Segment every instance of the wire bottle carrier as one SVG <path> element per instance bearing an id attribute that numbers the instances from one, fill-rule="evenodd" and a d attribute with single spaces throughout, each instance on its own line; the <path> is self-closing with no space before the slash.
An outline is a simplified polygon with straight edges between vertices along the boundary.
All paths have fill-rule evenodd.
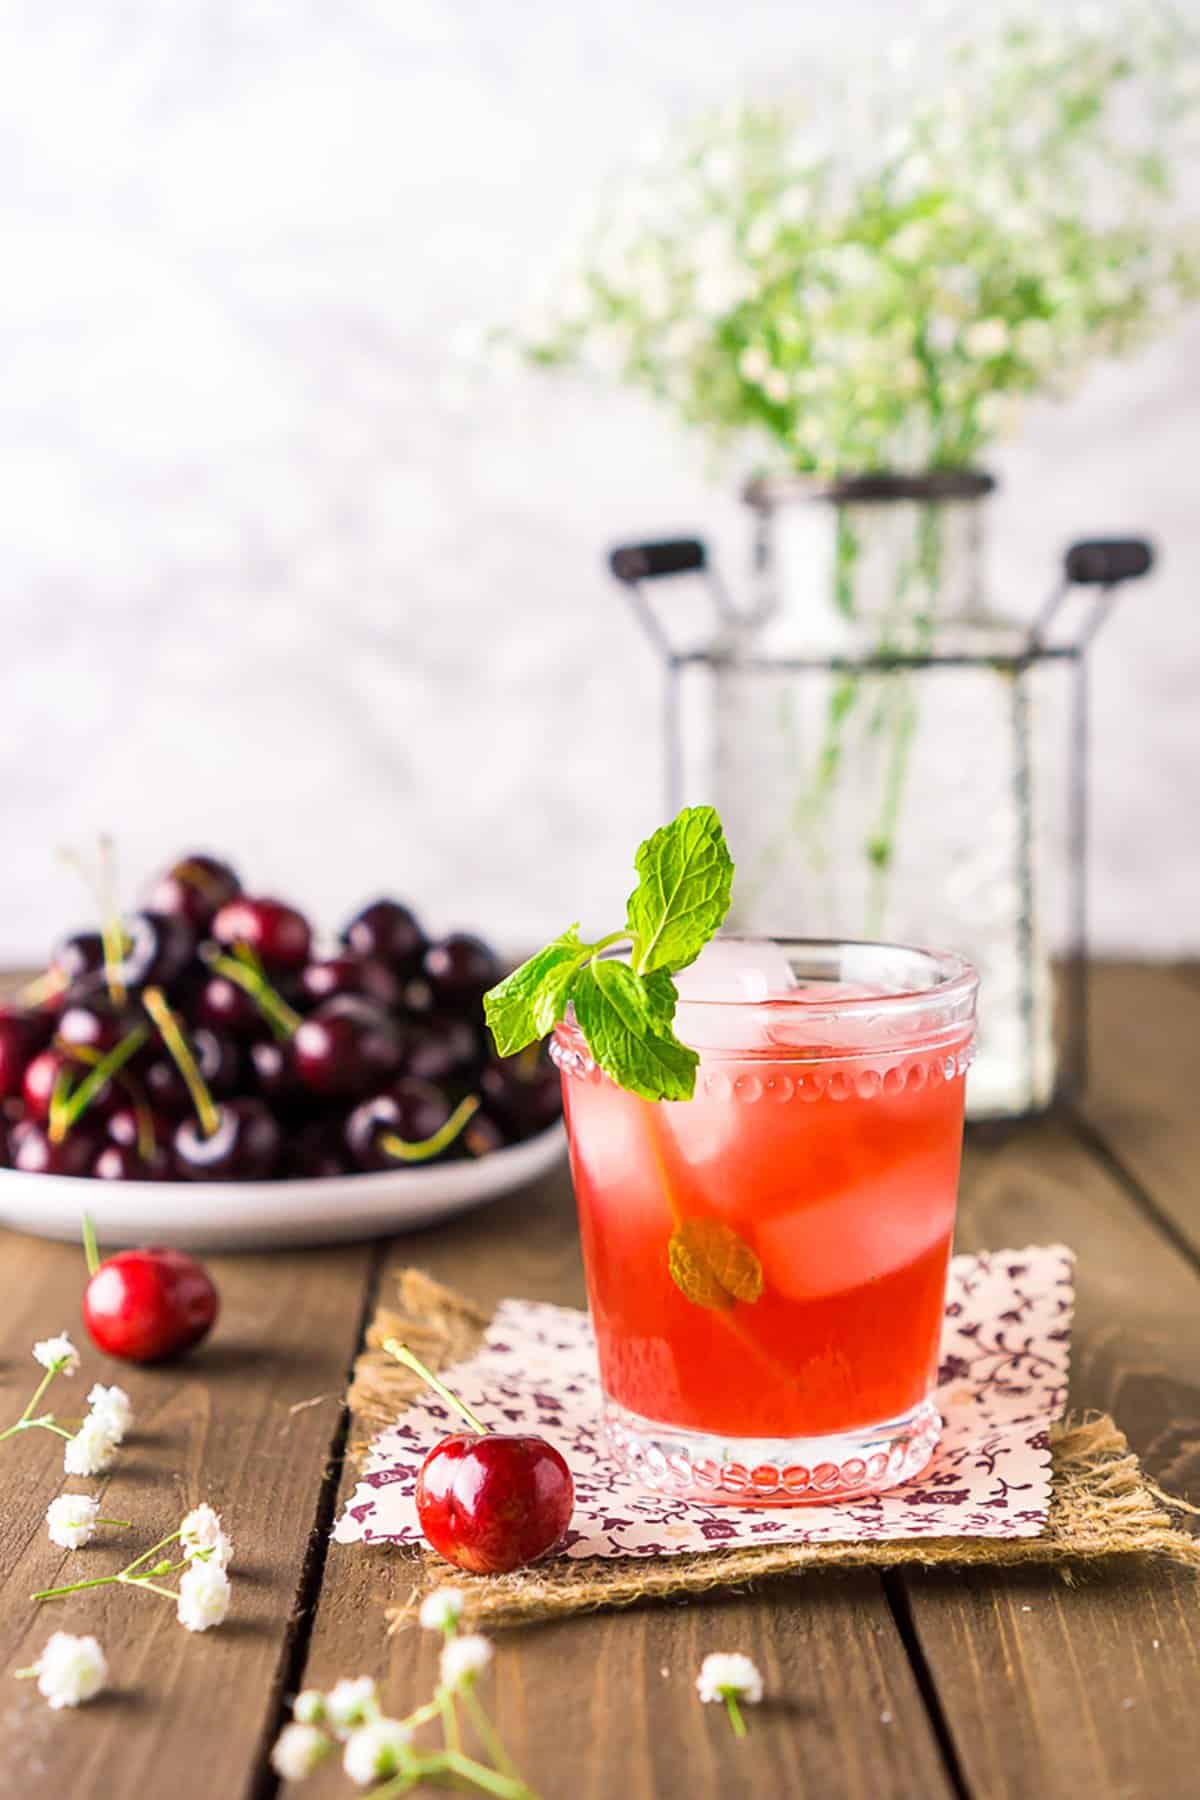
<path id="1" fill-rule="evenodd" d="M 1017 1117 L 1038 1111 L 1084 1082 L 1087 1029 L 1088 652 L 1122 585 L 1146 575 L 1154 558 L 1149 543 L 1136 539 L 1082 541 L 1067 550 L 1058 579 L 1032 624 L 1016 624 L 987 613 L 978 586 L 979 501 L 993 486 L 989 477 L 968 472 L 920 478 L 871 477 L 820 488 L 800 478 L 752 484 L 746 495 L 757 517 L 754 602 L 736 606 L 700 539 L 625 544 L 610 553 L 610 566 L 663 665 L 667 806 L 671 813 L 688 800 L 711 800 L 720 809 L 738 867 L 732 926 L 765 934 L 848 935 L 951 947 L 968 955 L 981 971 L 979 1043 L 967 1093 L 971 1117 Z M 790 608 L 784 541 L 796 498 L 834 501 L 833 592 L 853 559 L 854 601 L 817 624 Z M 907 563 L 892 550 L 876 607 L 863 578 L 872 532 L 897 530 L 917 547 Z M 668 601 L 689 576 L 705 585 L 706 613 Z M 897 613 L 897 567 L 909 586 Z"/>

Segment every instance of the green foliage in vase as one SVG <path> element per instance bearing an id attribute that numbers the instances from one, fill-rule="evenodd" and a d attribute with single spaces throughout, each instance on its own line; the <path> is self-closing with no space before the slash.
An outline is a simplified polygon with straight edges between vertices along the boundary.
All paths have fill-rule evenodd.
<path id="1" fill-rule="evenodd" d="M 1022 396 L 1068 392 L 1089 362 L 1133 348 L 1200 291 L 1198 240 L 1181 204 L 1173 171 L 1185 163 L 1200 112 L 1200 53 L 1195 32 L 1170 8 L 1142 4 L 1056 17 L 1044 4 L 956 39 L 926 35 L 813 101 L 803 93 L 740 103 L 682 126 L 604 206 L 545 288 L 549 298 L 492 341 L 540 366 L 588 369 L 645 390 L 720 447 L 748 446 L 761 465 L 824 473 L 964 466 L 1011 423 Z"/>

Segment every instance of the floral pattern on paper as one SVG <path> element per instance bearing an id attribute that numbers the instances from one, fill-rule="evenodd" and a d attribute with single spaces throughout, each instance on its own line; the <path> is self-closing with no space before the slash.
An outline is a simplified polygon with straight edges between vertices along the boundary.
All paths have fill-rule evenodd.
<path id="1" fill-rule="evenodd" d="M 571 1465 L 577 1500 L 571 1528 L 557 1554 L 569 1556 L 666 1555 L 763 1542 L 799 1543 L 952 1536 L 1006 1538 L 1037 1536 L 1045 1529 L 1050 1483 L 1050 1428 L 1065 1406 L 1074 1293 L 1072 1251 L 1053 1246 L 956 1256 L 951 1262 L 937 1397 L 945 1428 L 933 1460 L 916 1478 L 879 1496 L 828 1505 L 764 1506 L 710 1505 L 647 1491 L 610 1461 L 603 1439 L 594 1340 L 586 1313 L 512 1298 L 501 1303 L 475 1356 L 443 1374 L 488 1425 L 549 1435 Z M 413 1494 L 421 1461 L 449 1426 L 445 1407 L 433 1396 L 417 1401 L 374 1441 L 365 1471 L 334 1533 L 340 1543 L 421 1542 Z"/>

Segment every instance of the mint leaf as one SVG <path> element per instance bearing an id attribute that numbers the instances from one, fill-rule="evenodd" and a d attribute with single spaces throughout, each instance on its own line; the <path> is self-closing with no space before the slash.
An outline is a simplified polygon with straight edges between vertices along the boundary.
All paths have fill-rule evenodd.
<path id="1" fill-rule="evenodd" d="M 632 967 L 638 974 L 682 970 L 694 960 L 724 920 L 730 902 L 733 867 L 717 812 L 710 805 L 685 809 L 671 823 L 659 829 L 640 846 L 635 860 L 640 882 L 628 899 L 627 929 L 634 941 Z"/>
<path id="2" fill-rule="evenodd" d="M 686 1100 L 692 1097 L 699 1056 L 675 1038 L 663 1016 L 661 990 L 655 999 L 648 995 L 644 981 L 626 964 L 617 960 L 592 961 L 579 971 L 571 989 L 576 1016 L 594 1061 L 618 1085 L 649 1100 Z"/>
<path id="3" fill-rule="evenodd" d="M 484 998 L 485 1014 L 500 1056 L 510 1055 L 550 1033 L 565 1013 L 575 972 L 592 952 L 592 946 L 580 943 L 578 924 L 574 924 L 488 991 Z"/>
<path id="4" fill-rule="evenodd" d="M 595 1063 L 616 1083 L 648 1099 L 690 1100 L 699 1057 L 677 1039 L 672 1028 L 678 996 L 671 973 L 690 965 L 722 923 L 730 902 L 733 867 L 716 811 L 705 806 L 687 809 L 645 841 L 635 856 L 640 882 L 628 900 L 626 928 L 591 943 L 581 943 L 576 923 L 510 974 L 484 996 L 485 1015 L 500 1055 L 509 1056 L 554 1030 L 571 1002 Z M 631 940 L 630 960 L 600 958 L 608 947 Z"/>

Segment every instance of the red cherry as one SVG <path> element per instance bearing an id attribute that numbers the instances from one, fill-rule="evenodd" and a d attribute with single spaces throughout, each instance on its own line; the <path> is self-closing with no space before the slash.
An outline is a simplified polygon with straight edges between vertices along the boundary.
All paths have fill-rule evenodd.
<path id="1" fill-rule="evenodd" d="M 23 1172 L 78 1177 L 89 1174 L 100 1141 L 82 1120 L 59 1141 L 53 1141 L 44 1125 L 25 1120 L 19 1134 L 14 1133 L 11 1149 L 13 1167 Z"/>
<path id="2" fill-rule="evenodd" d="M 229 865 L 206 854 L 192 854 L 181 859 L 159 877 L 150 890 L 147 905 L 154 912 L 183 919 L 198 931 L 205 930 L 218 910 L 240 893 L 240 883 L 236 874 Z"/>
<path id="3" fill-rule="evenodd" d="M 218 1291 L 204 1268 L 188 1255 L 170 1248 L 149 1247 L 120 1252 L 103 1262 L 86 1285 L 82 1307 L 84 1323 L 94 1343 L 102 1352 L 133 1362 L 154 1362 L 191 1348 L 208 1333 L 218 1313 Z"/>
<path id="4" fill-rule="evenodd" d="M 20 1094 L 26 1068 L 48 1041 L 53 1029 L 53 1019 L 47 1014 L 8 1005 L 0 1007 L 0 1099 L 15 1098 Z"/>
<path id="5" fill-rule="evenodd" d="M 301 969 L 309 960 L 311 941 L 310 927 L 301 913 L 282 902 L 271 898 L 241 895 L 222 907 L 212 922 L 211 931 L 216 941 L 229 949 L 243 943 L 254 951 L 269 970 Z"/>
<path id="6" fill-rule="evenodd" d="M 518 1568 L 545 1554 L 561 1539 L 570 1522 L 574 1500 L 573 1480 L 561 1453 L 542 1437 L 487 1433 L 462 1432 L 443 1439 L 427 1455 L 417 1479 L 415 1499 L 422 1530 L 430 1545 L 449 1562 L 475 1573 L 502 1573 Z"/>
<path id="7" fill-rule="evenodd" d="M 54 1092 L 60 1075 L 63 1071 L 69 1072 L 72 1086 L 81 1081 L 88 1073 L 88 1065 L 75 1060 L 67 1051 L 52 1046 L 33 1058 L 26 1069 L 22 1085 L 22 1092 L 27 1116 L 32 1120 L 48 1119 Z M 95 1096 L 88 1110 L 89 1117 L 100 1117 L 113 1105 L 115 1097 L 111 1082 L 106 1081 Z"/>

